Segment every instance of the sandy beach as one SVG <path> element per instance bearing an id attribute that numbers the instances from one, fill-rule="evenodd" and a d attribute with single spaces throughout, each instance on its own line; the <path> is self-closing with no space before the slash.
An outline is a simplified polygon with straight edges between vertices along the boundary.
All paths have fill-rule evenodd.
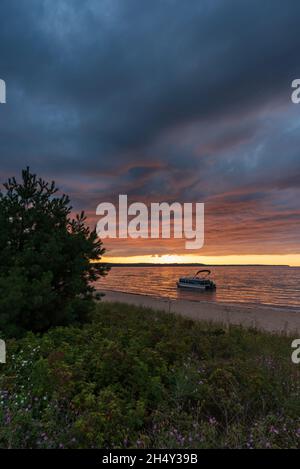
<path id="1" fill-rule="evenodd" d="M 126 303 L 181 315 L 196 320 L 200 320 L 221 323 L 225 325 L 232 324 L 280 334 L 294 335 L 300 332 L 300 311 L 270 307 L 263 305 L 209 302 L 207 301 L 175 300 L 170 300 L 167 298 L 159 298 L 151 296 L 105 290 L 101 290 L 105 295 L 101 301 Z"/>

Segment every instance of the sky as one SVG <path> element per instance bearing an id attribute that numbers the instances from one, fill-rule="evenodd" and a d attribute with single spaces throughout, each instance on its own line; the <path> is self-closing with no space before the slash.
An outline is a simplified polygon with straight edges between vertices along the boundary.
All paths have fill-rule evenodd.
<path id="1" fill-rule="evenodd" d="M 108 260 L 169 262 L 180 261 L 227 263 L 272 263 L 300 265 L 300 106 L 291 102 L 291 81 L 300 77 L 300 37 L 299 32 L 300 2 L 296 0 L 201 0 L 85 0 L 0 0 L 0 78 L 5 80 L 7 88 L 7 103 L 0 106 L 0 180 L 19 173 L 27 166 L 46 179 L 54 179 L 62 191 L 70 195 L 74 211 L 85 210 L 92 227 L 97 221 L 96 206 L 103 201 L 115 201 L 119 194 L 128 194 L 129 201 L 154 202 L 205 202 L 205 242 L 202 250 L 190 252 L 185 249 L 183 240 L 105 240 Z"/>

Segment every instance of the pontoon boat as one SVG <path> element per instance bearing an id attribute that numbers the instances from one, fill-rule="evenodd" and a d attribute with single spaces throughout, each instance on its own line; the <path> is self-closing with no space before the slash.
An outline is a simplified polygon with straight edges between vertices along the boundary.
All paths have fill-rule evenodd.
<path id="1" fill-rule="evenodd" d="M 177 287 L 180 288 L 198 290 L 212 290 L 216 289 L 216 286 L 214 282 L 207 277 L 210 275 L 211 271 L 207 269 L 203 269 L 205 270 L 200 270 L 192 277 L 180 277 L 177 283 Z M 202 276 L 198 275 L 202 274 Z"/>

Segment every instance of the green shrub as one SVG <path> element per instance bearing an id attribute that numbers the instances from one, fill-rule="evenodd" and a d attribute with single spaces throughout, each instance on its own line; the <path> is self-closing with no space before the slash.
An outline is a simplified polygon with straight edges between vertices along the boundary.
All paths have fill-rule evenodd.
<path id="1" fill-rule="evenodd" d="M 195 322 L 171 315 L 120 304 L 99 303 L 92 322 L 80 327 L 60 327 L 50 330 L 42 336 L 30 333 L 20 340 L 12 340 L 7 343 L 7 363 L 0 368 L 0 448 L 127 448 L 131 447 L 160 448 L 291 448 L 298 447 L 300 439 L 299 370 L 290 360 L 290 339 L 233 327 L 226 331 L 214 325 Z"/>
<path id="2" fill-rule="evenodd" d="M 0 195 L 0 329 L 6 336 L 21 336 L 27 329 L 36 332 L 46 331 L 49 327 L 85 321 L 92 306 L 92 297 L 93 289 L 90 283 L 106 272 L 105 265 L 98 263 L 90 263 L 90 259 L 100 260 L 104 250 L 94 231 L 90 231 L 86 224 L 83 212 L 74 219 L 70 217 L 72 208 L 66 195 L 58 196 L 54 181 L 50 184 L 38 178 L 27 169 L 22 172 L 22 182 L 18 183 L 13 177 L 4 185 L 6 193 Z"/>

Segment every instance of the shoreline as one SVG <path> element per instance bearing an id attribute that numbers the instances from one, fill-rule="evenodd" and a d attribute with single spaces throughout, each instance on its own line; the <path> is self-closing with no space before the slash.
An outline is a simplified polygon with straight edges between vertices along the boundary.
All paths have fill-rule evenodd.
<path id="1" fill-rule="evenodd" d="M 178 314 L 190 319 L 223 324 L 227 326 L 232 325 L 239 325 L 245 327 L 273 333 L 289 335 L 300 333 L 300 312 L 292 309 L 245 303 L 223 303 L 204 301 L 206 300 L 197 301 L 181 299 L 172 299 L 147 295 L 114 291 L 113 290 L 99 289 L 97 292 L 106 294 L 100 301 L 125 303 L 170 313 Z"/>

